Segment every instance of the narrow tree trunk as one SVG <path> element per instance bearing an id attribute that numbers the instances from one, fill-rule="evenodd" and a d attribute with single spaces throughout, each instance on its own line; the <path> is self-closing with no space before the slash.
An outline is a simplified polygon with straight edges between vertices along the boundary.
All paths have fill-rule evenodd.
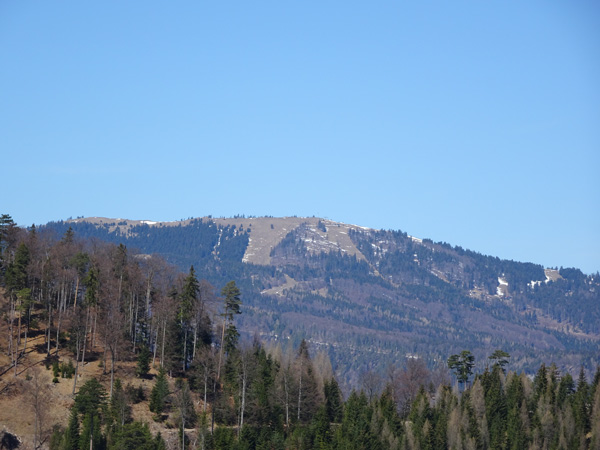
<path id="1" fill-rule="evenodd" d="M 79 288 L 80 280 L 79 276 L 77 276 L 75 292 L 73 306 L 74 309 L 76 306 L 77 300 Z"/>
<path id="2" fill-rule="evenodd" d="M 97 310 L 95 307 L 94 312 L 94 323 L 92 335 L 91 350 L 92 350 L 92 352 L 95 347 L 95 343 L 97 324 Z"/>
<path id="3" fill-rule="evenodd" d="M 137 294 L 135 297 L 135 308 L 134 313 L 135 317 L 133 327 L 133 353 L 135 354 L 136 345 L 137 341 L 137 329 L 138 313 L 139 307 Z"/>
<path id="4" fill-rule="evenodd" d="M 301 357 L 300 359 L 299 382 L 298 402 L 297 417 L 298 421 L 300 421 L 301 409 L 302 389 L 302 369 L 303 361 Z"/>
<path id="5" fill-rule="evenodd" d="M 151 315 L 150 308 L 151 290 L 151 287 L 152 271 L 148 276 L 147 280 L 146 299 L 146 316 L 148 319 Z"/>
<path id="6" fill-rule="evenodd" d="M 24 345 L 23 349 L 21 352 L 21 356 L 24 356 L 26 352 L 27 345 L 28 339 L 28 330 L 29 332 L 31 317 L 30 319 L 31 313 L 31 306 L 30 306 L 27 311 L 27 325 L 25 330 L 25 334 Z"/>
<path id="7" fill-rule="evenodd" d="M 164 356 L 165 346 L 166 326 L 166 318 L 163 323 L 163 329 L 161 347 L 161 367 L 164 367 Z"/>
<path id="8" fill-rule="evenodd" d="M 184 450 L 185 450 L 185 415 L 186 413 L 182 410 L 181 418 L 182 422 L 182 436 L 181 449 Z"/>
<path id="9" fill-rule="evenodd" d="M 17 364 L 18 362 L 16 357 L 17 355 L 16 350 L 17 344 L 14 338 L 14 324 L 13 326 L 15 311 L 15 303 L 11 295 L 10 313 L 9 318 L 10 322 L 9 329 L 10 334 L 9 339 L 9 343 L 10 355 L 14 368 L 14 376 L 17 377 Z"/>
<path id="10" fill-rule="evenodd" d="M 47 333 L 47 354 L 48 358 L 50 356 L 51 336 L 52 315 L 52 304 L 50 301 L 49 303 L 48 325 L 47 328 L 48 328 Z"/>
<path id="11" fill-rule="evenodd" d="M 79 359 L 79 358 L 81 342 L 80 332 L 78 330 L 77 334 L 76 345 L 76 363 L 74 377 L 74 381 L 72 393 L 73 397 L 75 394 L 78 375 Z"/>
<path id="12" fill-rule="evenodd" d="M 208 372 L 207 368 L 205 368 L 204 379 L 204 387 L 203 406 L 203 413 L 206 413 L 207 405 L 207 390 L 208 376 Z"/>
<path id="13" fill-rule="evenodd" d="M 59 308 L 58 315 L 58 320 L 56 334 L 56 341 L 55 352 L 58 358 L 59 352 L 59 337 L 62 320 L 62 316 L 63 314 L 61 308 Z"/>
<path id="14" fill-rule="evenodd" d="M 12 298 L 10 298 L 9 310 L 8 323 L 8 330 L 9 334 L 8 339 L 8 348 L 7 355 L 11 357 L 11 361 L 12 360 L 12 356 L 13 336 L 13 320 L 12 313 L 13 307 Z"/>
<path id="15" fill-rule="evenodd" d="M 103 355 L 103 360 L 102 358 L 103 364 L 103 375 L 106 375 L 107 371 L 106 370 L 107 363 L 106 356 L 108 345 L 108 343 L 106 339 L 105 339 Z"/>
<path id="16" fill-rule="evenodd" d="M 156 365 L 155 364 L 155 362 L 158 344 L 158 331 L 159 333 L 158 325 L 154 333 L 154 337 L 153 354 L 152 366 Z"/>
<path id="17" fill-rule="evenodd" d="M 184 328 L 184 339 L 183 358 L 183 372 L 185 373 L 186 368 L 187 352 L 187 325 L 186 327 L 183 323 L 182 325 Z"/>
<path id="18" fill-rule="evenodd" d="M 213 404 L 211 408 L 211 435 L 214 435 L 215 418 L 214 409 L 214 399 L 216 399 L 216 391 L 217 381 L 215 378 L 213 381 Z"/>
<path id="19" fill-rule="evenodd" d="M 110 397 L 112 400 L 113 391 L 114 379 L 115 359 L 115 352 L 111 345 L 110 351 L 111 349 L 111 376 L 110 393 Z"/>
<path id="20" fill-rule="evenodd" d="M 90 450 L 93 450 L 93 415 L 92 413 L 90 420 L 91 421 L 90 426 Z"/>
<path id="21" fill-rule="evenodd" d="M 192 361 L 194 361 L 195 357 L 197 342 L 197 331 L 198 327 L 197 325 L 197 321 L 195 321 L 194 332 L 193 346 L 192 355 Z"/>
<path id="22" fill-rule="evenodd" d="M 21 321 L 22 315 L 21 311 L 19 311 L 18 324 L 17 343 L 17 351 L 18 353 L 18 349 L 21 342 Z"/>
<path id="23" fill-rule="evenodd" d="M 36 406 L 36 412 L 34 422 L 34 449 L 37 449 L 38 447 L 38 416 L 37 409 L 38 405 L 36 403 L 35 408 Z"/>
<path id="24" fill-rule="evenodd" d="M 132 340 L 133 340 L 134 330 L 135 325 L 134 324 L 134 294 L 129 295 L 129 311 L 128 315 L 129 319 L 130 335 L 132 336 Z"/>
<path id="25" fill-rule="evenodd" d="M 222 359 L 224 344 L 224 338 L 226 321 L 224 318 L 223 323 L 222 334 L 221 341 L 219 357 L 219 362 L 217 370 L 217 380 L 220 380 L 220 375 Z"/>
<path id="26" fill-rule="evenodd" d="M 90 308 L 88 304 L 87 310 L 85 328 L 84 333 L 83 344 L 82 359 L 81 358 L 82 367 L 85 363 L 85 356 L 87 344 L 88 327 L 90 312 Z"/>
<path id="27" fill-rule="evenodd" d="M 286 422 L 286 429 L 289 430 L 289 408 L 290 404 L 289 399 L 289 381 L 287 369 L 286 370 L 286 371 L 283 376 L 284 376 L 284 388 L 285 400 Z"/>
<path id="28" fill-rule="evenodd" d="M 246 385 L 247 379 L 246 366 L 241 369 L 243 370 L 242 381 L 241 405 L 240 418 L 240 422 L 238 432 L 238 439 L 241 433 L 244 421 L 245 403 Z"/>

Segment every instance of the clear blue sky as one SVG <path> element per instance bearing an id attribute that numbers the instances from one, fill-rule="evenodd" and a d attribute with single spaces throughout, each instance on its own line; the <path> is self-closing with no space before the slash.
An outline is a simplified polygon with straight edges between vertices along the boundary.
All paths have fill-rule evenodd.
<path id="1" fill-rule="evenodd" d="M 555 266 L 578 267 L 588 274 L 600 270 L 600 3 L 594 0 L 377 2 L 329 1 L 280 2 L 130 1 L 65 1 L 55 2 L 3 0 L 0 4 L 0 213 L 10 213 L 18 224 L 28 226 L 82 215 L 158 220 L 231 215 L 315 216 L 376 228 L 395 229 L 504 258 Z"/>

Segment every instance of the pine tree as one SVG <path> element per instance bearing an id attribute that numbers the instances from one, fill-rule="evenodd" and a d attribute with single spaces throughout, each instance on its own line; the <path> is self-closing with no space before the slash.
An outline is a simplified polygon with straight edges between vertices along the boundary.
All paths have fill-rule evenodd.
<path id="1" fill-rule="evenodd" d="M 508 365 L 508 360 L 511 356 L 506 352 L 502 350 L 496 350 L 492 355 L 487 358 L 495 362 L 494 363 L 492 367 L 492 369 L 498 367 L 501 369 L 504 374 L 505 370 L 504 366 Z"/>
<path id="2" fill-rule="evenodd" d="M 455 372 L 458 382 L 465 386 L 473 372 L 474 361 L 474 357 L 469 350 L 464 350 L 459 354 L 451 355 L 448 360 L 448 367 Z"/>

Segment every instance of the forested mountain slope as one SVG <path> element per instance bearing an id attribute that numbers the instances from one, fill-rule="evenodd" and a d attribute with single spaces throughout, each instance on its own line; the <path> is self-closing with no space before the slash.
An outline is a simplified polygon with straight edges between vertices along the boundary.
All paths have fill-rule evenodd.
<path id="1" fill-rule="evenodd" d="M 592 367 L 598 346 L 592 321 L 597 281 L 573 269 L 546 270 L 534 265 L 502 261 L 393 232 L 378 231 L 316 219 L 255 219 L 248 225 L 239 220 L 191 220 L 184 224 L 129 223 L 125 221 L 69 224 L 61 223 L 27 230 L 16 226 L 8 214 L 0 216 L 0 447 L 62 450 L 78 448 L 113 449 L 286 449 L 569 448 L 598 448 L 600 433 L 600 369 Z M 557 308 L 564 299 L 591 316 L 591 320 Z M 165 252 L 183 271 L 165 261 L 156 251 Z M 532 368 L 535 358 L 548 363 Z"/>
<path id="2" fill-rule="evenodd" d="M 430 366 L 446 361 L 448 355 L 467 349 L 472 350 L 481 369 L 486 363 L 484 359 L 497 348 L 511 353 L 511 369 L 534 372 L 542 362 L 554 361 L 562 369 L 575 372 L 581 363 L 592 371 L 599 362 L 600 332 L 600 280 L 597 274 L 588 276 L 576 269 L 548 269 L 535 264 L 503 260 L 446 244 L 418 239 L 399 231 L 374 230 L 317 218 L 253 218 L 237 217 L 230 219 L 207 218 L 165 223 L 93 218 L 50 223 L 40 228 L 62 235 L 71 227 L 77 237 L 106 240 L 145 254 L 157 253 L 186 272 L 192 264 L 199 275 L 218 287 L 233 279 L 240 285 L 243 301 L 240 330 L 250 336 L 257 333 L 265 340 L 299 343 L 303 338 L 328 352 L 343 382 L 356 385 L 359 374 L 368 368 L 384 368 L 391 363 L 417 356 L 426 360 Z"/>

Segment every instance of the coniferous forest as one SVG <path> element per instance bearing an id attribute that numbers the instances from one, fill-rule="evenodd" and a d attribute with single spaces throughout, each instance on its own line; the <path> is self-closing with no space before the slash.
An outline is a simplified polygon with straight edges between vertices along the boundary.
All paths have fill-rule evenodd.
<path id="1" fill-rule="evenodd" d="M 511 370 L 511 354 L 500 348 L 478 362 L 469 349 L 445 356 L 444 361 L 433 365 L 417 355 L 385 368 L 365 368 L 354 385 L 343 387 L 328 355 L 304 340 L 265 344 L 258 335 L 251 337 L 241 335 L 238 325 L 245 312 L 244 291 L 234 279 L 216 286 L 205 280 L 192 264 L 183 272 L 159 256 L 136 253 L 124 245 L 91 238 L 80 239 L 70 227 L 61 236 L 17 227 L 7 214 L 0 219 L 0 303 L 2 319 L 0 342 L 0 405 L 19 404 L 25 417 L 19 431 L 2 429 L 1 448 L 100 449 L 541 449 L 600 449 L 600 369 L 591 374 L 582 367 L 577 376 L 559 370 L 551 361 L 541 364 L 535 374 Z"/>

